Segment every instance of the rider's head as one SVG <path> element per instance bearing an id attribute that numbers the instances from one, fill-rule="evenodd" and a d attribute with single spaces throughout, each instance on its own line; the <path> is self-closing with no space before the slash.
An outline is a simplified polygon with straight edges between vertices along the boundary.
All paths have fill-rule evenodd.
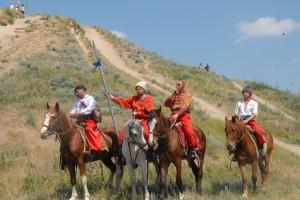
<path id="1" fill-rule="evenodd" d="M 186 81 L 182 79 L 180 79 L 176 81 L 176 91 L 175 89 L 176 93 L 179 93 L 183 91 L 185 87 Z"/>
<path id="2" fill-rule="evenodd" d="M 251 86 L 250 85 L 246 85 L 243 89 L 242 92 L 243 97 L 246 99 L 252 96 L 253 92 L 253 90 Z"/>
<path id="3" fill-rule="evenodd" d="M 145 94 L 147 90 L 147 82 L 145 81 L 141 81 L 139 82 L 135 85 L 135 89 L 137 93 L 137 96 L 141 96 Z"/>
<path id="4" fill-rule="evenodd" d="M 82 98 L 84 97 L 86 93 L 86 89 L 84 85 L 82 84 L 78 85 L 77 85 L 74 90 L 74 94 L 77 96 L 75 97 Z"/>

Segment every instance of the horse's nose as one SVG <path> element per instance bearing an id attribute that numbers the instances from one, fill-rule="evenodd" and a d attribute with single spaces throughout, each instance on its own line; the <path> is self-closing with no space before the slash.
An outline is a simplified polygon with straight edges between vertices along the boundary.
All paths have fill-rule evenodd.
<path id="1" fill-rule="evenodd" d="M 227 149 L 229 150 L 233 150 L 234 149 L 234 145 L 232 144 L 227 144 Z"/>

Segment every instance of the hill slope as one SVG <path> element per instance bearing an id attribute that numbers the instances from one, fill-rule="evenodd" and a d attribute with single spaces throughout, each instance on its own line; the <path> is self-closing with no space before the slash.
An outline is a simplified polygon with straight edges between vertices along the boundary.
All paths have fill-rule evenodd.
<path id="1" fill-rule="evenodd" d="M 104 70 L 106 81 L 111 92 L 116 95 L 124 96 L 134 93 L 133 87 L 137 80 L 147 79 L 150 83 L 157 107 L 161 103 L 172 88 L 175 79 L 181 77 L 189 79 L 189 89 L 193 91 L 195 108 L 192 112 L 194 123 L 202 127 L 207 134 L 208 143 L 203 184 L 203 198 L 208 199 L 239 199 L 241 192 L 241 183 L 238 169 L 235 163 L 232 171 L 228 170 L 230 157 L 225 149 L 224 127 L 223 118 L 226 113 L 230 115 L 234 102 L 240 97 L 240 90 L 234 87 L 234 82 L 224 77 L 211 73 L 200 72 L 195 69 L 166 60 L 137 46 L 120 39 L 104 30 L 79 26 L 80 36 L 74 35 L 68 27 L 70 19 L 43 15 L 22 19 L 17 19 L 14 25 L 8 26 L 13 34 L 2 36 L 7 31 L 0 27 L 0 36 L 6 40 L 1 40 L 0 63 L 0 109 L 2 114 L 0 118 L 0 183 L 0 194 L 3 199 L 65 199 L 70 193 L 68 174 L 58 168 L 58 152 L 59 144 L 53 140 L 43 141 L 38 137 L 45 111 L 45 103 L 59 101 L 64 110 L 68 110 L 73 98 L 73 86 L 79 83 L 83 83 L 87 85 L 89 92 L 96 96 L 105 116 L 103 126 L 111 126 L 106 100 L 98 88 L 102 86 L 97 72 L 88 72 L 90 64 L 93 60 L 89 40 L 94 39 L 104 61 Z M 300 190 L 299 186 L 300 164 L 298 157 L 280 148 L 275 147 L 271 165 L 270 188 L 266 193 L 260 192 L 250 195 L 257 199 L 297 199 Z M 278 138 L 293 142 L 300 130 L 298 122 L 286 118 L 282 113 L 273 111 L 266 106 L 262 106 L 259 119 L 265 127 L 270 128 Z M 103 178 L 107 178 L 107 170 L 102 167 L 101 163 L 90 163 L 88 167 L 88 183 L 93 199 L 130 199 L 127 190 L 130 184 L 126 171 L 122 186 L 122 192 L 118 194 L 108 194 L 104 186 Z M 199 197 L 193 190 L 193 181 L 192 174 L 185 163 L 184 172 L 184 181 L 187 187 L 187 199 L 194 199 Z M 117 117 L 117 122 L 120 127 L 130 115 L 129 111 L 122 110 L 114 105 L 113 110 Z M 173 167 L 170 171 L 170 190 L 172 199 L 177 197 L 173 178 L 175 174 Z M 288 104 L 284 111 L 296 119 L 298 114 Z M 150 190 L 154 181 L 154 170 L 150 167 Z M 169 112 L 164 108 L 165 113 Z M 270 92 L 274 90 L 265 90 Z"/>

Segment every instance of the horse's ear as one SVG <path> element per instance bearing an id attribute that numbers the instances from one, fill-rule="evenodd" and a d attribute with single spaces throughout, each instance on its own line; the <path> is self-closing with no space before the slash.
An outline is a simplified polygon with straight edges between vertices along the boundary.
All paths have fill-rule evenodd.
<path id="1" fill-rule="evenodd" d="M 47 110 L 51 109 L 50 108 L 50 106 L 48 102 L 46 104 Z"/>
<path id="2" fill-rule="evenodd" d="M 59 104 L 60 103 L 56 102 L 55 107 L 56 112 L 58 113 L 59 111 Z"/>
<path id="3" fill-rule="evenodd" d="M 228 116 L 226 114 L 225 118 L 225 122 L 229 121 L 228 120 Z"/>
<path id="4" fill-rule="evenodd" d="M 158 109 L 158 113 L 161 113 L 161 104 Z"/>
<path id="5" fill-rule="evenodd" d="M 236 123 L 236 116 L 232 116 L 232 123 Z"/>
<path id="6" fill-rule="evenodd" d="M 148 115 L 150 111 L 149 111 L 145 108 L 144 107 L 144 111 L 146 115 Z"/>

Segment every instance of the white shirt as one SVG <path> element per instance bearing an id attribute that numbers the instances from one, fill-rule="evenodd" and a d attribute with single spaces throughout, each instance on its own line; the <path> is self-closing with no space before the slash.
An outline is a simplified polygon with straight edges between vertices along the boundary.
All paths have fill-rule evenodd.
<path id="1" fill-rule="evenodd" d="M 254 100 L 250 99 L 248 103 L 243 100 L 238 101 L 235 108 L 235 114 L 239 116 L 248 116 L 254 114 L 257 116 L 258 112 L 258 103 Z"/>
<path id="2" fill-rule="evenodd" d="M 79 112 L 79 113 L 84 115 L 88 115 L 93 112 L 92 111 L 96 109 L 96 101 L 94 97 L 90 95 L 86 94 L 82 99 L 78 98 L 76 98 L 75 102 L 73 104 L 72 108 L 70 112 L 70 114 L 74 114 L 75 112 Z"/>

